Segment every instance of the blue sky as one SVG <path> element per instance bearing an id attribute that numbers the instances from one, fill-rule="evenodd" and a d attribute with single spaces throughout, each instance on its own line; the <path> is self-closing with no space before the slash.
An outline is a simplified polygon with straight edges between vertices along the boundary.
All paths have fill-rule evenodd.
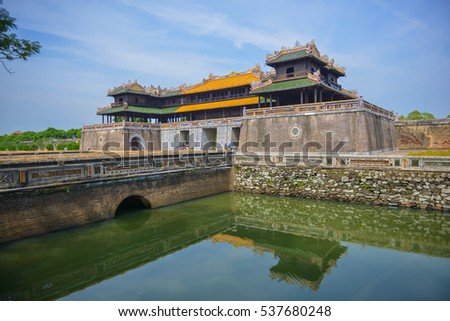
<path id="1" fill-rule="evenodd" d="M 56 0 L 3 0 L 3 5 L 17 21 L 19 37 L 39 41 L 42 46 L 41 53 L 27 60 L 8 63 L 14 74 L 0 70 L 1 105 L 0 110 L 0 134 L 9 133 L 15 130 L 41 130 L 50 126 L 65 129 L 101 122 L 101 118 L 96 115 L 96 107 L 109 105 L 112 99 L 106 95 L 107 89 L 135 79 L 143 85 L 170 87 L 200 82 L 211 73 L 221 75 L 236 71 L 245 71 L 259 62 L 265 71 L 270 69 L 264 64 L 266 54 L 285 46 L 293 46 L 297 40 L 303 44 L 314 39 L 319 50 L 347 69 L 347 76 L 339 81 L 346 89 L 355 89 L 368 101 L 401 114 L 406 114 L 415 109 L 432 113 L 437 117 L 446 117 L 450 112 L 448 89 L 450 82 L 450 0 L 413 0 L 403 1 L 372 0 L 360 1 L 353 0 L 317 1 L 290 0 L 202 1 L 100 0 L 80 1 Z"/>

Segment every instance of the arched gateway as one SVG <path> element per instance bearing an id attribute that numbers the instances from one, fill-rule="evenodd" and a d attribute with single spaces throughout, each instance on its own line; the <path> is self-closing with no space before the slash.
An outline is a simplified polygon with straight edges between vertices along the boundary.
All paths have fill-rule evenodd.
<path id="1" fill-rule="evenodd" d="M 144 145 L 144 141 L 142 137 L 138 136 L 133 136 L 131 140 L 130 141 L 130 149 L 133 150 L 143 150 L 145 149 Z"/>
<path id="2" fill-rule="evenodd" d="M 132 195 L 125 198 L 120 202 L 115 211 L 115 216 L 128 209 L 150 208 L 151 208 L 150 202 L 144 197 L 139 195 Z"/>

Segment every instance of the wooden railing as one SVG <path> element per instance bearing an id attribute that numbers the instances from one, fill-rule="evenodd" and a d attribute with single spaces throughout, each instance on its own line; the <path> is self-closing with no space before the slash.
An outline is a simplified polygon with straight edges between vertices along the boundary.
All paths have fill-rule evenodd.
<path id="1" fill-rule="evenodd" d="M 228 118 L 210 119 L 204 120 L 190 121 L 178 122 L 166 123 L 162 123 L 160 124 L 160 128 L 164 129 L 169 128 L 186 128 L 193 127 L 204 127 L 222 125 L 236 124 L 239 125 L 242 123 L 242 117 L 230 117 Z"/>
<path id="2" fill-rule="evenodd" d="M 381 114 L 390 118 L 391 118 L 395 119 L 395 115 L 392 111 L 388 111 L 378 106 L 373 104 L 366 101 L 364 101 L 364 103 L 363 107 L 376 113 Z"/>
<path id="3" fill-rule="evenodd" d="M 122 122 L 108 123 L 104 124 L 100 124 L 84 125 L 83 127 L 83 131 L 90 130 L 106 129 L 121 128 L 127 127 L 128 128 L 141 129 L 145 128 L 150 129 L 155 129 L 160 128 L 161 123 L 156 123 L 134 122 L 130 122 L 124 121 Z"/>
<path id="4" fill-rule="evenodd" d="M 113 104 L 112 102 L 110 106 L 102 107 L 97 108 L 97 112 L 101 112 L 115 107 L 128 107 L 128 102 L 114 102 Z"/>
<path id="5" fill-rule="evenodd" d="M 303 71 L 299 71 L 287 73 L 277 73 L 273 80 L 274 82 L 282 80 L 284 80 L 292 78 L 300 78 L 307 77 L 309 73 L 307 70 L 301 70 Z"/>

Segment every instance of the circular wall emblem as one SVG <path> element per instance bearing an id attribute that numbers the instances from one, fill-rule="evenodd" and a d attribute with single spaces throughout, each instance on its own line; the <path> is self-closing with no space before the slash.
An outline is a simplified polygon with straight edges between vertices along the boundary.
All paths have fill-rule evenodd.
<path id="1" fill-rule="evenodd" d="M 289 135 L 293 138 L 298 138 L 301 134 L 301 129 L 297 126 L 293 126 L 291 127 L 290 127 L 289 131 Z"/>

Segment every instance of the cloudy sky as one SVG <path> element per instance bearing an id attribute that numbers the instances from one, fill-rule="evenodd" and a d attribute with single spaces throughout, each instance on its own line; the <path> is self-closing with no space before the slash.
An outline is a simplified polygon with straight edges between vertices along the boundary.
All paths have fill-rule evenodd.
<path id="1" fill-rule="evenodd" d="M 64 129 L 75 128 L 102 121 L 96 114 L 96 107 L 109 105 L 112 99 L 106 95 L 107 89 L 135 79 L 141 84 L 168 87 L 198 83 L 210 73 L 221 75 L 249 69 L 259 62 L 265 71 L 265 55 L 286 46 L 293 46 L 295 42 L 305 43 L 314 39 L 319 50 L 347 69 L 347 76 L 339 81 L 346 89 L 356 89 L 366 100 L 401 114 L 407 114 L 414 109 L 433 113 L 437 117 L 446 117 L 450 112 L 450 99 L 448 86 L 450 82 L 450 0 L 408 0 L 404 1 L 370 0 L 330 0 L 326 1 L 296 0 L 196 1 L 108 0 L 73 1 L 65 0 L 3 0 L 3 6 L 16 20 L 18 37 L 39 41 L 42 46 L 41 53 L 25 61 L 10 62 L 7 66 L 15 72 L 11 74 L 0 68 L 0 134 L 9 133 L 15 130 L 41 130 L 50 126 Z"/>

